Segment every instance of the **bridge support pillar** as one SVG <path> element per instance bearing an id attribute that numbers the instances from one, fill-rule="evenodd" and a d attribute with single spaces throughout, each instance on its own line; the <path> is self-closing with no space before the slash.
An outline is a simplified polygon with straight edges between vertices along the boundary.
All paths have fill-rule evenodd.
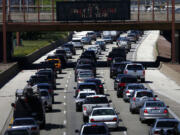
<path id="1" fill-rule="evenodd" d="M 180 63 L 180 31 L 176 31 L 175 34 L 175 54 L 176 62 L 179 63 Z"/>
<path id="2" fill-rule="evenodd" d="M 3 43 L 3 34 L 4 33 L 0 32 L 0 61 L 4 61 L 4 59 L 7 59 L 5 60 L 10 61 L 12 59 L 13 49 L 13 36 L 12 32 L 7 32 L 6 35 L 7 39 L 6 37 L 6 48 L 4 49 L 3 45 L 4 47 Z M 6 50 L 6 58 L 4 58 L 4 54 L 3 56 L 4 52 L 2 51 Z"/>
<path id="3" fill-rule="evenodd" d="M 16 45 L 18 46 L 22 45 L 20 43 L 20 32 L 16 32 Z"/>

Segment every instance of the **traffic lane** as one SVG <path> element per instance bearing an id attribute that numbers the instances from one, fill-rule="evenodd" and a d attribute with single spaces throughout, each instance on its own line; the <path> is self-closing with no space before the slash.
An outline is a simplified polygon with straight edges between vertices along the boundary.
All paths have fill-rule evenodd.
<path id="1" fill-rule="evenodd" d="M 72 72 L 68 69 L 66 69 L 62 71 L 62 74 L 58 74 L 58 76 L 56 82 L 56 86 L 57 86 L 56 90 L 54 90 L 55 99 L 55 103 L 53 104 L 53 108 L 52 112 L 47 112 L 46 115 L 46 125 L 44 129 L 42 129 L 40 133 L 44 135 L 49 135 L 49 134 L 53 135 L 62 134 L 66 133 L 66 127 L 67 119 L 66 115 L 67 111 L 66 104 L 66 92 L 68 85 L 68 81 L 70 77 L 71 73 Z"/>
<path id="2" fill-rule="evenodd" d="M 109 70 L 107 67 L 105 71 L 104 70 L 105 86 L 107 90 L 107 93 L 109 93 L 112 100 L 114 106 L 119 113 L 120 111 L 120 117 L 122 120 L 124 126 L 124 130 L 128 129 L 127 130 L 127 134 L 130 135 L 143 135 L 148 134 L 149 130 L 149 126 L 146 124 L 142 124 L 139 120 L 139 114 L 131 114 L 129 110 L 129 103 L 125 103 L 122 98 L 117 98 L 116 93 L 116 91 L 114 91 L 114 80 L 109 78 Z"/>

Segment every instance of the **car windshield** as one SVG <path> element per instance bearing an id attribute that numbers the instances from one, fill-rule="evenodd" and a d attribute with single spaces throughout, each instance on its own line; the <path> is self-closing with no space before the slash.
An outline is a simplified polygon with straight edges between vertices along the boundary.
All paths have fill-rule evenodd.
<path id="1" fill-rule="evenodd" d="M 99 85 L 101 84 L 101 81 L 99 80 L 85 80 L 85 82 L 93 82 Z"/>
<path id="2" fill-rule="evenodd" d="M 106 134 L 107 132 L 105 127 L 103 126 L 97 126 L 93 125 L 95 126 L 88 126 L 84 127 L 83 132 L 82 131 L 83 135 L 90 135 L 93 134 L 91 135 L 98 134 L 96 135 L 102 134 Z"/>
<path id="3" fill-rule="evenodd" d="M 41 91 L 41 96 L 48 96 L 48 92 L 44 91 Z"/>
<path id="4" fill-rule="evenodd" d="M 12 130 L 14 131 L 9 131 L 6 133 L 4 134 L 7 135 L 29 135 L 28 131 L 26 130 Z"/>
<path id="5" fill-rule="evenodd" d="M 176 123 L 177 124 L 179 123 L 175 121 L 159 121 L 156 126 L 158 128 L 163 128 L 161 127 L 166 128 L 171 128 L 175 127 Z"/>
<path id="6" fill-rule="evenodd" d="M 152 92 L 138 92 L 136 97 L 145 97 L 143 96 L 149 97 L 153 97 L 153 96 Z"/>
<path id="7" fill-rule="evenodd" d="M 74 40 L 71 42 L 82 42 L 79 40 Z"/>
<path id="8" fill-rule="evenodd" d="M 111 39 L 111 37 L 103 37 L 103 39 Z"/>
<path id="9" fill-rule="evenodd" d="M 96 86 L 94 85 L 81 85 L 80 84 L 79 89 L 89 89 L 96 90 Z"/>
<path id="10" fill-rule="evenodd" d="M 99 110 L 94 110 L 92 115 L 94 116 L 105 115 L 115 115 L 115 114 L 114 110 L 110 109 L 97 109 Z"/>
<path id="11" fill-rule="evenodd" d="M 143 70 L 142 66 L 140 65 L 128 65 L 127 68 L 129 70 Z"/>
<path id="12" fill-rule="evenodd" d="M 35 124 L 34 121 L 29 119 L 30 120 L 25 119 L 27 120 L 15 120 L 13 124 L 13 126 L 17 126 L 26 125 L 34 125 Z"/>
<path id="13" fill-rule="evenodd" d="M 79 97 L 81 99 L 85 99 L 87 97 L 85 96 L 95 95 L 95 93 L 81 93 Z"/>
<path id="14" fill-rule="evenodd" d="M 96 96 L 98 97 L 94 96 L 96 97 L 90 97 L 86 98 L 85 103 L 90 104 L 105 104 L 109 103 L 107 98 L 105 97 L 100 97 Z"/>
<path id="15" fill-rule="evenodd" d="M 163 102 L 148 102 L 147 104 L 146 102 L 146 107 L 164 107 L 165 106 Z"/>
<path id="16" fill-rule="evenodd" d="M 79 74 L 80 77 L 92 77 L 94 75 L 90 74 Z"/>
<path id="17" fill-rule="evenodd" d="M 142 85 L 131 85 L 133 86 L 128 86 L 128 89 L 144 89 L 144 86 Z"/>

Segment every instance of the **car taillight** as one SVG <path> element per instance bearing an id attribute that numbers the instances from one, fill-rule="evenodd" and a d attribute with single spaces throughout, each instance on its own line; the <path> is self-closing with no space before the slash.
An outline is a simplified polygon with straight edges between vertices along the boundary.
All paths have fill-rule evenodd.
<path id="1" fill-rule="evenodd" d="M 54 90 L 51 89 L 49 89 L 48 92 L 50 93 Z"/>
<path id="2" fill-rule="evenodd" d="M 164 111 L 165 114 L 169 112 L 168 111 L 166 108 Z"/>
<path id="3" fill-rule="evenodd" d="M 160 134 L 160 131 L 154 131 L 154 134 Z"/>
<path id="4" fill-rule="evenodd" d="M 102 86 L 104 85 L 99 85 L 100 88 L 104 87 Z"/>
<path id="5" fill-rule="evenodd" d="M 87 111 L 87 108 L 85 107 L 82 108 L 84 109 L 82 110 Z"/>
<path id="6" fill-rule="evenodd" d="M 118 85 L 122 87 L 126 86 L 125 85 L 125 83 L 119 83 Z"/>
<path id="7" fill-rule="evenodd" d="M 143 74 L 145 77 L 145 70 L 143 70 Z"/>
<path id="8" fill-rule="evenodd" d="M 79 94 L 80 90 L 80 89 L 78 89 L 77 91 Z"/>
<path id="9" fill-rule="evenodd" d="M 136 99 L 137 98 L 133 97 L 133 101 L 136 101 Z"/>
<path id="10" fill-rule="evenodd" d="M 93 122 L 96 120 L 92 119 L 89 121 Z"/>
<path id="11" fill-rule="evenodd" d="M 116 116 L 114 119 L 113 117 L 113 121 L 117 121 L 117 120 Z"/>
<path id="12" fill-rule="evenodd" d="M 32 127 L 31 130 L 37 130 L 37 127 Z"/>
<path id="13" fill-rule="evenodd" d="M 156 98 L 154 96 L 153 100 L 156 101 Z"/>
<path id="14" fill-rule="evenodd" d="M 146 110 L 145 108 L 144 113 L 148 113 L 147 108 Z"/>
<path id="15" fill-rule="evenodd" d="M 126 93 L 131 93 L 128 91 L 130 90 L 126 91 Z"/>
<path id="16" fill-rule="evenodd" d="M 125 69 L 124 74 L 127 74 L 129 72 L 126 70 Z"/>
<path id="17" fill-rule="evenodd" d="M 113 60 L 111 59 L 113 58 L 108 58 L 109 61 Z"/>

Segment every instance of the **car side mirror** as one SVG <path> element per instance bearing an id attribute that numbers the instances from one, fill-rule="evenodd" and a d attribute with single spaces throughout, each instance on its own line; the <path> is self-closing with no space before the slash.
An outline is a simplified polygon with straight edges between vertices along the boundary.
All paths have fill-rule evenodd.
<path id="1" fill-rule="evenodd" d="M 15 103 L 11 103 L 11 106 L 15 108 Z"/>
<path id="2" fill-rule="evenodd" d="M 79 130 L 77 129 L 76 128 L 75 133 L 79 133 Z"/>

